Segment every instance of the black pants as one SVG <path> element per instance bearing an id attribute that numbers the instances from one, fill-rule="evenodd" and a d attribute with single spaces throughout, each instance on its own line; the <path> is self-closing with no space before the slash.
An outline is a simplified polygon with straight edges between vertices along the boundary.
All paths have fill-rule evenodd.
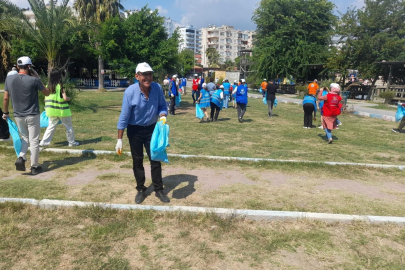
<path id="1" fill-rule="evenodd" d="M 174 115 L 175 113 L 175 97 L 170 97 L 170 103 L 169 112 Z"/>
<path id="2" fill-rule="evenodd" d="M 220 109 L 221 108 L 214 103 L 212 102 L 210 103 L 211 107 L 211 111 L 210 116 L 211 120 L 217 120 L 219 115 Z"/>
<path id="3" fill-rule="evenodd" d="M 314 105 L 310 103 L 307 103 L 303 105 L 304 113 L 304 127 L 312 127 L 312 115 L 315 109 Z"/>
<path id="4" fill-rule="evenodd" d="M 151 166 L 151 172 L 152 180 L 154 187 L 155 191 L 163 190 L 163 188 L 161 162 L 157 161 L 152 161 L 150 157 L 150 143 L 155 124 L 148 126 L 144 127 L 142 126 L 128 125 L 127 130 L 127 136 L 129 140 L 130 147 L 133 160 L 133 168 L 134 174 L 137 184 L 136 188 L 139 192 L 141 190 L 146 191 L 145 182 L 145 171 L 143 165 L 143 157 L 144 159 L 143 147 L 145 147 Z"/>
<path id="5" fill-rule="evenodd" d="M 2 118 L 3 112 L 0 107 L 0 139 L 9 139 L 10 137 L 9 129 L 7 121 Z"/>
<path id="6" fill-rule="evenodd" d="M 237 106 L 238 118 L 241 118 L 242 119 L 246 111 L 246 104 L 238 103 L 237 102 Z"/>

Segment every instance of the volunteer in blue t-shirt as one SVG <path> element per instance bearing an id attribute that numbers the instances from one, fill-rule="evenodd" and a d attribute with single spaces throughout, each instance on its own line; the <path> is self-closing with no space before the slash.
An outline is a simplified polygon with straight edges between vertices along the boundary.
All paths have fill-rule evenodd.
<path id="1" fill-rule="evenodd" d="M 228 104 L 230 96 L 230 93 L 231 85 L 226 77 L 223 84 L 222 84 L 224 91 L 223 93 L 224 97 L 223 104 L 223 108 L 228 108 Z"/>
<path id="2" fill-rule="evenodd" d="M 233 90 L 232 94 L 235 94 L 236 98 L 237 107 L 238 115 L 238 120 L 241 124 L 243 121 L 243 117 L 246 111 L 246 107 L 248 102 L 248 98 L 247 95 L 248 89 L 246 85 L 245 84 L 245 80 L 243 79 L 240 80 L 240 85 L 235 89 Z"/>
<path id="3" fill-rule="evenodd" d="M 183 91 L 183 95 L 186 95 L 186 90 L 187 80 L 184 76 L 181 80 L 182 89 Z"/>
<path id="4" fill-rule="evenodd" d="M 302 104 L 303 104 L 304 116 L 304 128 L 311 129 L 312 127 L 312 113 L 314 113 L 314 118 L 315 120 L 316 112 L 316 98 L 313 96 L 308 94 L 304 96 Z"/>

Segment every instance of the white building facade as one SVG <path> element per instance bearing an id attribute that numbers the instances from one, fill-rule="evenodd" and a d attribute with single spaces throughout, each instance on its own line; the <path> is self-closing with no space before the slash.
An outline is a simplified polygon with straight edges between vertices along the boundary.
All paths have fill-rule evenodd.
<path id="1" fill-rule="evenodd" d="M 201 50 L 202 56 L 202 64 L 204 67 L 208 67 L 209 63 L 205 52 L 207 48 L 215 48 L 220 55 L 220 62 L 222 63 L 228 60 L 234 61 L 240 54 L 240 50 L 252 49 L 255 32 L 253 31 L 242 31 L 231 26 L 224 25 L 220 27 L 212 26 L 211 25 L 206 28 L 201 28 L 202 46 Z"/>
<path id="2" fill-rule="evenodd" d="M 164 26 L 169 37 L 170 38 L 178 27 L 181 27 L 181 25 L 175 21 L 170 18 L 171 17 L 166 18 L 165 16 L 164 25 Z"/>
<path id="3" fill-rule="evenodd" d="M 199 54 L 200 53 L 202 48 L 201 41 L 201 31 L 198 29 L 193 28 L 193 26 L 185 26 L 187 27 L 183 27 L 179 28 L 180 41 L 179 46 L 179 51 L 181 51 L 185 49 L 193 50 L 195 54 Z"/>

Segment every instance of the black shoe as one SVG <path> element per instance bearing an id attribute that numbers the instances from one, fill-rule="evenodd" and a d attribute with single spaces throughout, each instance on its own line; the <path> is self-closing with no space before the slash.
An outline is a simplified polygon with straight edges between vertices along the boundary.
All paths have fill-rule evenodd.
<path id="1" fill-rule="evenodd" d="M 165 203 L 169 203 L 170 201 L 170 200 L 167 195 L 164 194 L 163 191 L 160 190 L 155 192 L 156 197 L 160 199 L 161 202 Z"/>
<path id="2" fill-rule="evenodd" d="M 392 129 L 392 132 L 396 133 L 400 133 L 400 130 L 398 129 Z"/>
<path id="3" fill-rule="evenodd" d="M 41 166 L 37 166 L 39 167 L 31 167 L 31 173 L 32 175 L 36 175 L 43 172 L 43 170 Z"/>
<path id="4" fill-rule="evenodd" d="M 18 158 L 15 163 L 16 169 L 18 171 L 24 171 L 26 170 L 25 163 L 26 162 L 22 157 L 18 157 Z"/>
<path id="5" fill-rule="evenodd" d="M 135 197 L 135 203 L 138 204 L 142 203 L 145 199 L 146 197 L 145 191 L 141 191 L 143 190 L 139 191 L 138 191 L 137 195 Z"/>
<path id="6" fill-rule="evenodd" d="M 241 124 L 243 122 L 242 118 L 238 118 L 238 120 Z"/>

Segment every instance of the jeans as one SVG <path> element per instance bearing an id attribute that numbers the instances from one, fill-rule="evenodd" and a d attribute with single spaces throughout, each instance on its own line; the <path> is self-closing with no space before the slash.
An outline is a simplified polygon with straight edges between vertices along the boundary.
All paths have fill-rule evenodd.
<path id="1" fill-rule="evenodd" d="M 332 134 L 330 129 L 325 129 L 326 136 L 328 139 L 328 140 L 332 139 Z"/>
<path id="2" fill-rule="evenodd" d="M 223 106 L 224 108 L 228 108 L 228 104 L 230 95 L 224 95 Z"/>
<path id="3" fill-rule="evenodd" d="M 26 154 L 28 150 L 28 143 L 30 147 L 31 157 L 30 156 L 31 163 L 31 167 L 35 167 L 39 166 L 39 148 L 40 126 L 40 114 L 37 115 L 31 115 L 23 117 L 15 117 L 16 123 L 18 127 L 19 131 L 21 135 L 21 150 L 19 156 L 27 161 Z"/>
<path id="4" fill-rule="evenodd" d="M 220 109 L 221 108 L 214 103 L 212 102 L 210 103 L 211 107 L 211 112 L 210 114 L 211 120 L 217 120 L 219 115 Z"/>
<path id="5" fill-rule="evenodd" d="M 136 189 L 139 191 L 144 191 L 147 189 L 144 184 L 145 184 L 145 171 L 143 165 L 143 157 L 144 159 L 143 147 L 145 147 L 151 166 L 151 172 L 152 180 L 154 187 L 155 191 L 163 190 L 163 188 L 161 162 L 157 161 L 152 161 L 150 157 L 150 143 L 153 132 L 156 124 L 152 124 L 152 125 L 144 127 L 145 126 L 128 125 L 127 130 L 127 136 L 129 140 L 130 147 L 133 160 L 133 170 L 134 174 L 137 184 Z"/>
<path id="6" fill-rule="evenodd" d="M 237 102 L 237 106 L 238 118 L 241 118 L 242 119 L 246 111 L 246 104 L 238 103 Z"/>
<path id="7" fill-rule="evenodd" d="M 312 115 L 315 109 L 314 105 L 310 103 L 307 103 L 303 105 L 304 113 L 304 127 L 308 127 L 312 128 Z"/>
<path id="8" fill-rule="evenodd" d="M 49 124 L 47 128 L 40 144 L 42 146 L 46 146 L 50 144 L 59 121 L 60 120 L 65 127 L 66 129 L 66 134 L 67 140 L 69 144 L 74 144 L 75 142 L 75 134 L 72 125 L 71 117 L 67 117 L 49 117 Z"/>

